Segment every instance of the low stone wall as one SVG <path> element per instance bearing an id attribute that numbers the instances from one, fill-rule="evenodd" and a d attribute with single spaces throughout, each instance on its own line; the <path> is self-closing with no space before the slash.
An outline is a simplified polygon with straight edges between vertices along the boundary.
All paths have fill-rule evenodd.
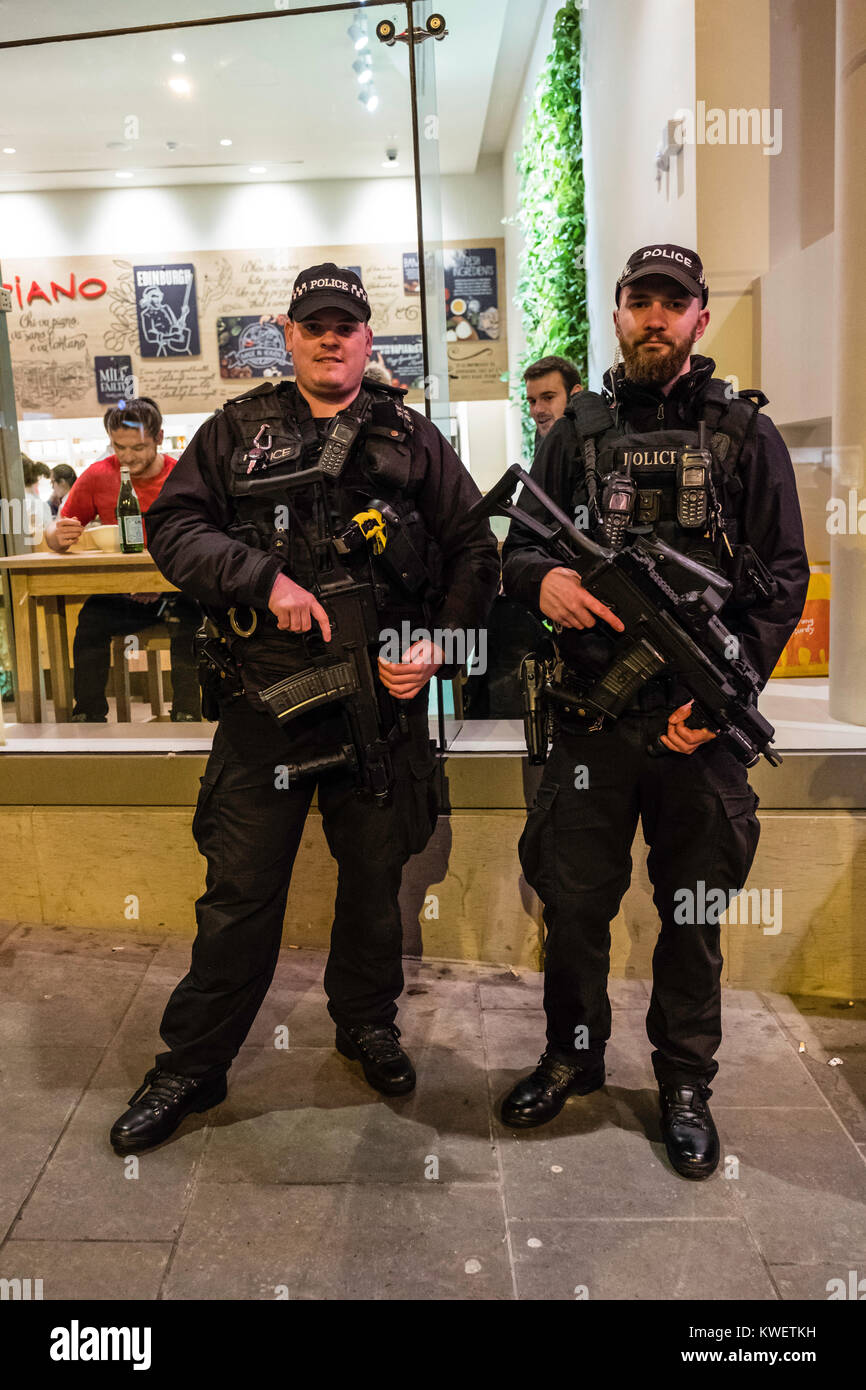
<path id="1" fill-rule="evenodd" d="M 165 778 L 166 800 L 182 795 L 186 804 L 82 804 L 82 799 L 58 804 L 0 804 L 0 918 L 62 925 L 168 931 L 192 938 L 195 900 L 204 888 L 204 865 L 191 838 L 191 825 L 199 759 L 189 758 L 174 778 Z M 866 893 L 866 811 L 843 809 L 761 811 L 762 837 L 747 888 L 766 891 L 776 922 L 755 921 L 757 898 L 750 903 L 753 919 L 724 925 L 725 984 L 735 987 L 856 997 L 866 996 L 866 936 L 862 906 Z M 458 808 L 441 819 L 429 847 L 408 865 L 402 895 L 406 949 L 409 954 L 540 968 L 543 931 L 539 903 L 521 877 L 516 848 L 525 819 L 522 809 Z M 327 945 L 337 873 L 314 809 L 307 822 L 288 903 L 284 943 Z M 639 834 L 633 850 L 634 880 L 612 929 L 612 974 L 649 979 L 658 922 L 645 869 L 645 852 Z M 102 758 L 101 776 L 111 779 L 112 796 L 120 802 L 124 788 L 119 759 Z M 127 793 L 141 794 L 140 779 L 126 786 Z M 38 767 L 27 774 L 41 780 Z"/>

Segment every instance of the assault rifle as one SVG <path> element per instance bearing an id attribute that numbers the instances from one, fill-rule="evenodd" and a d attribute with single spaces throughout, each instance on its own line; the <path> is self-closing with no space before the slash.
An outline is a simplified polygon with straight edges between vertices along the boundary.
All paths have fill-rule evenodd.
<path id="1" fill-rule="evenodd" d="M 615 655 L 604 674 L 581 687 L 544 680 L 544 696 L 566 716 L 615 718 L 627 708 L 643 685 L 660 674 L 675 677 L 694 699 L 689 726 L 707 728 L 723 737 L 744 766 L 751 767 L 763 756 L 775 767 L 782 759 L 772 746 L 775 730 L 756 708 L 761 679 L 740 651 L 740 643 L 717 616 L 733 588 L 725 578 L 656 539 L 639 536 L 618 552 L 600 545 L 581 532 L 521 466 L 515 464 L 470 511 L 470 519 L 498 515 L 511 518 L 540 542 L 542 548 L 563 566 L 579 572 L 581 585 L 616 614 L 626 629 L 621 633 L 605 629 Z M 554 524 L 546 526 L 511 501 L 519 482 L 535 497 Z M 537 691 L 540 675 L 536 666 L 527 673 L 533 687 L 531 752 L 541 761 Z M 666 752 L 665 745 L 656 744 L 649 751 Z"/>
<path id="2" fill-rule="evenodd" d="M 321 517 L 330 514 L 322 469 L 315 467 L 294 473 L 277 470 L 247 479 L 244 491 L 284 502 L 309 552 L 314 579 L 309 586 L 329 616 L 332 638 L 326 644 L 315 629 L 307 639 L 311 665 L 257 692 L 280 726 L 325 705 L 335 705 L 342 715 L 345 737 L 332 751 L 288 766 L 288 784 L 340 768 L 354 773 L 358 786 L 383 801 L 393 784 L 391 749 L 409 733 L 405 707 L 391 696 L 379 680 L 376 660 L 381 639 L 375 587 L 366 558 L 369 535 L 355 521 L 342 536 L 312 535 L 294 506 L 293 495 L 303 489 L 318 491 Z M 387 528 L 380 512 L 376 529 L 384 551 L 391 537 L 396 551 L 410 544 L 404 535 L 396 535 L 400 519 L 387 507 Z M 242 626 L 233 608 L 228 617 L 237 636 L 251 636 L 258 622 L 253 609 L 251 624 Z M 287 530 L 276 527 L 272 551 L 286 557 L 288 549 Z M 364 568 L 352 569 L 351 557 L 364 555 Z M 215 653 L 202 652 L 213 665 Z"/>

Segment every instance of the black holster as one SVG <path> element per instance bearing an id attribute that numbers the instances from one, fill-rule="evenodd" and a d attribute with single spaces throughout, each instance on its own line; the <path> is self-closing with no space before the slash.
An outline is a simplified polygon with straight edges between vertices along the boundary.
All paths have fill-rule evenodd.
<path id="1" fill-rule="evenodd" d="M 239 670 L 224 635 L 212 620 L 206 618 L 195 634 L 194 647 L 198 662 L 198 674 L 201 691 L 201 706 L 203 719 L 214 722 L 219 719 L 219 699 L 238 697 L 244 693 Z"/>

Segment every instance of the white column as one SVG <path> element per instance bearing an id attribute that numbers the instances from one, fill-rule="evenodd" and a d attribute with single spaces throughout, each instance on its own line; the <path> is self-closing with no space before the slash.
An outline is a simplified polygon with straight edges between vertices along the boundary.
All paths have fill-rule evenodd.
<path id="1" fill-rule="evenodd" d="M 860 301 L 866 278 L 866 22 L 864 0 L 836 0 L 835 236 L 835 304 L 833 392 L 833 497 L 848 500 L 852 488 L 861 502 L 866 496 L 866 345 Z M 830 713 L 834 718 L 866 726 L 866 534 L 831 535 Z"/>

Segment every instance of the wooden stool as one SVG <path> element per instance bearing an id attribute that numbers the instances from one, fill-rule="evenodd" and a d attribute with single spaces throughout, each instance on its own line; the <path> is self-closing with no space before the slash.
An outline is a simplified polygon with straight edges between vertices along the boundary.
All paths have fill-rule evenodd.
<path id="1" fill-rule="evenodd" d="M 146 652 L 148 697 L 153 715 L 157 718 L 163 715 L 164 698 L 160 652 L 170 649 L 170 639 L 165 625 L 160 623 L 140 630 L 135 636 L 138 643 L 137 650 Z M 126 652 L 127 636 L 120 635 L 113 638 L 111 646 L 114 690 L 118 722 L 131 722 L 129 667 Z"/>

